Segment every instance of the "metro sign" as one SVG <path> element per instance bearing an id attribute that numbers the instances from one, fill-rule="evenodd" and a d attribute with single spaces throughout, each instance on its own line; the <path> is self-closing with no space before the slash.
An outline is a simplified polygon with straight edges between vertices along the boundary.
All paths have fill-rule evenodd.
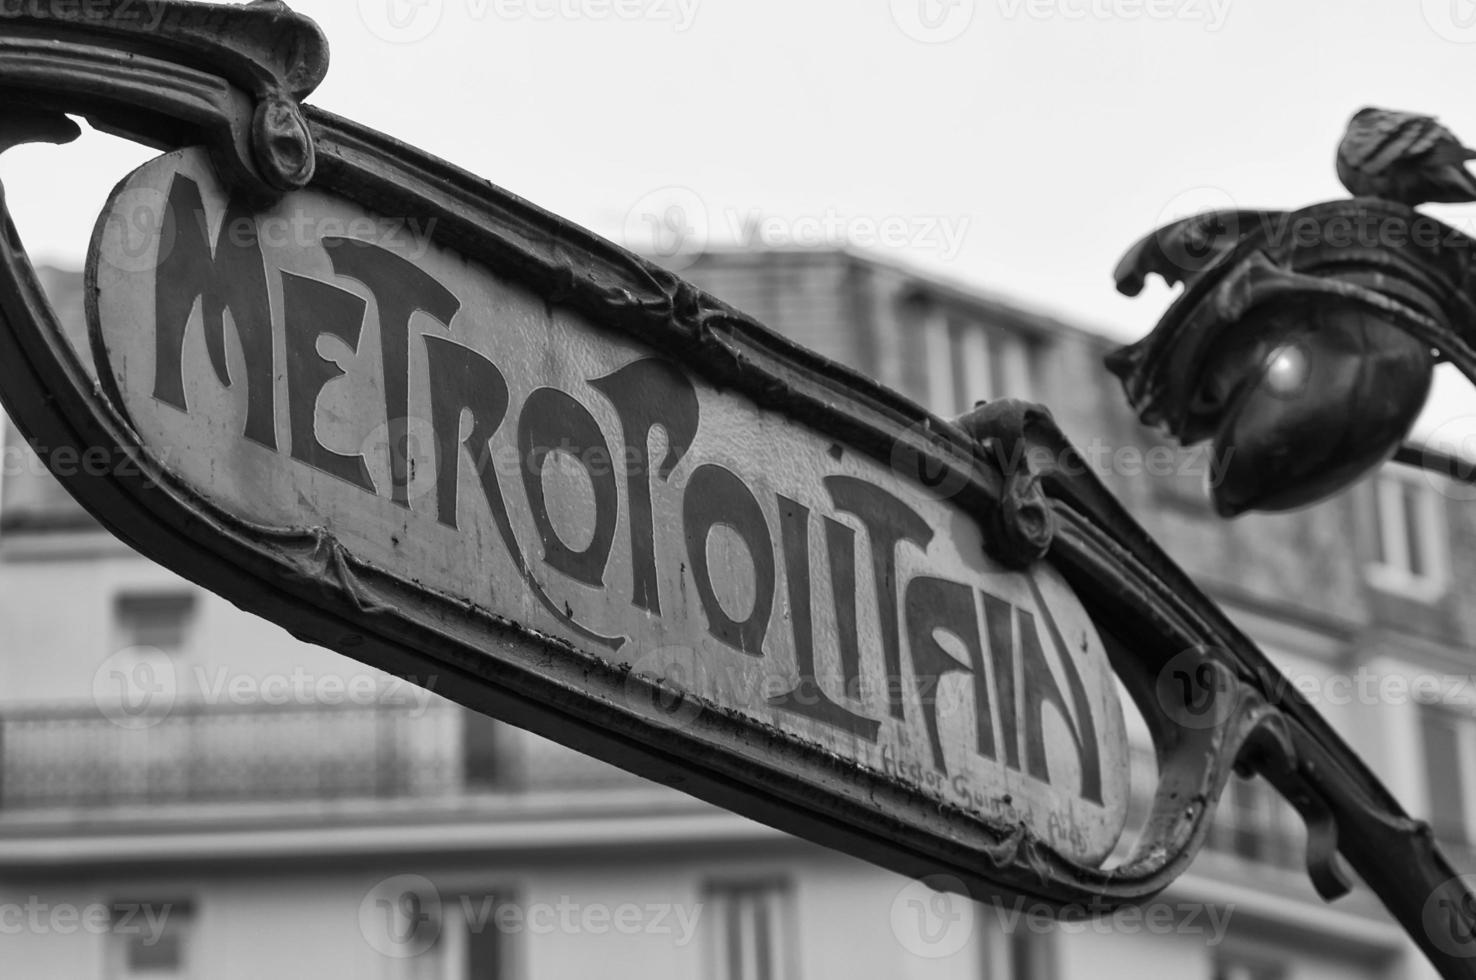
<path id="1" fill-rule="evenodd" d="M 495 640 L 512 627 L 559 676 L 629 672 L 615 692 L 606 683 L 583 692 L 596 718 L 630 714 L 654 726 L 721 743 L 712 723 L 739 721 L 755 737 L 726 745 L 764 771 L 776 740 L 831 763 L 836 790 L 867 799 L 881 782 L 979 827 L 1027 827 L 1059 853 L 1088 864 L 1104 859 L 1124 830 L 1128 788 L 1123 717 L 1101 642 L 1079 601 L 1049 565 L 1011 572 L 987 557 L 978 523 L 949 500 L 878 461 L 696 377 L 670 356 L 540 300 L 507 271 L 472 262 L 406 227 L 327 194 L 304 189 L 258 212 L 227 195 L 204 152 L 184 149 L 147 164 L 119 185 L 101 218 L 87 268 L 94 349 L 104 387 L 169 474 L 225 516 L 277 541 L 314 536 L 332 557 L 328 573 L 354 580 L 367 605 L 393 607 L 369 581 L 389 577 L 487 633 L 477 645 L 492 676 L 507 655 Z"/>
<path id="2" fill-rule="evenodd" d="M 57 478 L 106 528 L 150 558 L 305 639 L 437 689 L 466 705 L 780 828 L 974 897 L 1025 894 L 1073 916 L 1140 904 L 1176 880 L 1200 849 L 1233 766 L 1265 778 L 1305 819 L 1309 878 L 1329 901 L 1348 891 L 1347 860 L 1445 977 L 1476 977 L 1474 893 L 1362 761 L 1111 495 L 1040 406 L 998 401 L 950 421 L 785 339 L 674 275 L 473 175 L 304 101 L 327 74 L 327 39 L 279 2 L 226 5 L 157 0 L 160 16 L 144 20 L 128 0 L 19 10 L 0 33 L 1 146 L 75 138 L 71 113 L 166 153 L 123 181 L 100 220 L 87 267 L 92 366 L 69 343 L 0 201 L 0 400 Z M 1118 686 L 1135 700 L 1158 764 L 1141 829 L 1113 863 L 1128 804 L 1128 760 Z M 1177 271 L 1157 236 L 1129 255 L 1126 281 Z"/>

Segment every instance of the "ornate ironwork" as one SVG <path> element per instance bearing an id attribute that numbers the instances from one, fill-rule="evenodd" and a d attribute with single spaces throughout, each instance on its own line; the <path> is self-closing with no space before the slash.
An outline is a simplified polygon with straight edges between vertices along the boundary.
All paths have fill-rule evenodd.
<path id="1" fill-rule="evenodd" d="M 987 543 L 1003 563 L 1049 562 L 1067 578 L 1104 634 L 1114 667 L 1151 726 L 1160 775 L 1148 824 L 1129 857 L 1115 868 L 1089 867 L 1067 859 L 1019 827 L 987 823 L 965 836 L 944 814 L 920 815 L 904 837 L 892 812 L 921 810 L 904 784 L 859 800 L 824 791 L 840 761 L 778 743 L 769 766 L 634 714 L 593 710 L 574 688 L 610 693 L 641 682 L 615 663 L 591 664 L 581 677 L 555 677 L 505 661 L 490 669 L 473 632 L 494 636 L 504 649 L 536 652 L 551 641 L 505 621 L 494 621 L 357 560 L 336 542 L 309 531 L 287 538 L 243 523 L 199 500 L 142 446 L 129 421 L 93 381 L 64 336 L 7 214 L 0 244 L 0 393 L 12 417 L 44 455 L 106 446 L 137 464 L 94 476 L 59 467 L 62 483 L 101 522 L 142 553 L 306 638 L 403 676 L 451 677 L 454 698 L 784 829 L 859 853 L 906 874 L 953 874 L 980 898 L 1006 891 L 1100 909 L 1144 901 L 1174 881 L 1204 842 L 1214 806 L 1235 766 L 1264 775 L 1308 820 L 1308 872 L 1329 899 L 1347 889 L 1336 862 L 1339 853 L 1380 897 L 1447 977 L 1476 976 L 1476 962 L 1450 952 L 1474 904 L 1422 824 L 1409 818 L 1361 761 L 1251 643 L 1144 532 L 1077 456 L 1046 411 L 1005 402 L 955 422 L 936 419 L 905 398 L 791 343 L 670 273 L 473 176 L 380 134 L 301 103 L 326 68 L 326 48 L 315 26 L 276 3 L 224 8 L 168 2 L 158 29 L 141 35 L 114 3 L 115 17 L 21 18 L 0 41 L 0 80 L 7 142 L 67 138 L 73 131 L 59 113 L 81 113 L 99 127 L 160 147 L 210 146 L 223 179 L 264 197 L 305 182 L 382 214 L 422 216 L 437 241 L 517 278 L 551 305 L 579 312 L 679 357 L 695 372 L 903 472 L 941 476 L 965 508 L 984 517 Z M 1156 355 L 1146 347 L 1132 369 L 1169 418 L 1176 394 L 1162 382 Z M 1457 900 L 1455 918 L 1430 924 L 1422 913 L 1436 892 Z M 1240 255 L 1230 240 L 1212 236 L 1224 259 Z"/>
<path id="2" fill-rule="evenodd" d="M 301 101 L 319 85 L 328 68 L 328 45 L 315 23 L 292 12 L 281 0 L 260 0 L 243 6 L 188 2 L 153 4 L 111 0 L 103 3 L 24 5 L 5 20 L 5 33 L 0 38 L 0 85 L 17 100 L 12 107 L 84 115 L 94 127 L 156 146 L 205 145 L 211 147 L 218 168 L 237 185 L 268 197 L 309 183 L 315 170 L 315 153 Z"/>
<path id="3" fill-rule="evenodd" d="M 1394 200 L 1358 196 L 1294 211 L 1223 210 L 1195 215 L 1157 229 L 1129 249 L 1114 273 L 1119 291 L 1136 297 L 1152 274 L 1182 289 L 1151 334 L 1107 358 L 1141 420 L 1187 445 L 1212 438 L 1239 457 L 1210 495 L 1222 517 L 1254 509 L 1292 509 L 1331 496 L 1389 459 L 1470 481 L 1470 466 L 1442 452 L 1402 445 L 1427 396 L 1434 365 L 1447 360 L 1476 384 L 1476 239 Z M 1344 887 L 1332 854 L 1342 852 L 1446 976 L 1472 975 L 1469 889 L 1438 851 L 1428 824 L 1405 816 L 1386 794 L 1345 769 L 1351 757 L 1330 758 L 1327 726 L 1300 706 L 1285 704 L 1247 745 L 1239 764 L 1266 777 L 1299 810 L 1308 828 L 1308 867 L 1317 890 L 1328 897 Z M 1431 187 L 1424 156 L 1390 163 L 1400 178 L 1386 184 L 1415 192 Z M 1411 131 L 1435 130 L 1458 148 L 1447 132 L 1425 117 L 1391 114 Z M 1242 681 L 1263 697 L 1267 675 L 1259 671 Z M 1354 858 L 1367 847 L 1389 848 L 1374 861 Z M 1438 163 L 1459 168 L 1460 160 L 1448 152 Z"/>
<path id="4" fill-rule="evenodd" d="M 1223 481 L 1211 492 L 1224 517 L 1253 509 L 1281 510 L 1313 503 L 1342 489 L 1396 454 L 1423 405 L 1436 363 L 1446 359 L 1476 382 L 1476 305 L 1472 299 L 1476 239 L 1403 205 L 1370 197 L 1317 204 L 1299 211 L 1219 211 L 1191 217 L 1156 230 L 1129 250 L 1116 271 L 1119 291 L 1136 296 L 1151 273 L 1184 287 L 1151 334 L 1107 359 L 1142 421 L 1187 444 L 1214 438 L 1222 451 L 1234 450 Z"/>

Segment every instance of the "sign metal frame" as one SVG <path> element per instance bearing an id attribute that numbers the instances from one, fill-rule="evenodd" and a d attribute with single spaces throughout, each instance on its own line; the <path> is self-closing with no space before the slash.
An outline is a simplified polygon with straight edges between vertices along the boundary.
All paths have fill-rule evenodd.
<path id="1" fill-rule="evenodd" d="M 957 487 L 956 502 L 978 518 L 991 557 L 1011 568 L 1047 561 L 1072 585 L 1102 635 L 1115 671 L 1151 727 L 1160 774 L 1148 823 L 1126 861 L 1108 870 L 1074 863 L 1020 827 L 992 834 L 921 806 L 899 786 L 867 802 L 831 791 L 819 762 L 779 739 L 764 761 L 724 747 L 753 737 L 740 718 L 712 719 L 716 739 L 663 729 L 654 719 L 610 710 L 610 695 L 633 682 L 617 663 L 579 678 L 543 674 L 520 656 L 544 642 L 511 624 L 459 618 L 404 583 L 361 565 L 323 533 L 269 536 L 206 505 L 143 448 L 128 421 L 96 384 L 63 334 L 7 213 L 0 248 L 0 400 L 43 458 L 101 447 L 134 464 L 97 476 L 55 467 L 59 480 L 103 525 L 138 551 L 303 638 L 403 676 L 439 675 L 454 699 L 750 817 L 913 876 L 950 875 L 976 898 L 1019 893 L 1063 907 L 1111 908 L 1146 901 L 1185 870 L 1204 841 L 1216 802 L 1234 768 L 1266 777 L 1307 822 L 1307 871 L 1325 899 L 1349 889 L 1339 856 L 1353 867 L 1446 977 L 1476 977 L 1476 958 L 1466 957 L 1476 902 L 1421 822 L 1409 817 L 1366 766 L 1262 654 L 1141 529 L 1077 455 L 1043 408 L 1018 402 L 992 403 L 954 421 L 941 420 L 881 385 L 809 352 L 659 267 L 482 180 L 381 134 L 302 103 L 327 70 L 327 46 L 315 25 L 275 1 L 234 7 L 171 1 L 152 30 L 136 18 L 134 3 L 86 4 L 65 16 L 21 15 L 0 35 L 0 148 L 34 140 L 65 142 L 76 129 L 61 113 L 85 114 L 97 127 L 164 149 L 206 145 L 223 179 L 264 201 L 308 183 L 377 213 L 434 217 L 436 242 L 516 277 L 545 300 L 669 353 L 693 373 L 908 475 L 926 473 Z M 1170 663 L 1191 665 L 1216 713 L 1213 726 L 1182 724 L 1192 696 L 1164 683 Z M 493 663 L 488 645 L 511 654 Z"/>

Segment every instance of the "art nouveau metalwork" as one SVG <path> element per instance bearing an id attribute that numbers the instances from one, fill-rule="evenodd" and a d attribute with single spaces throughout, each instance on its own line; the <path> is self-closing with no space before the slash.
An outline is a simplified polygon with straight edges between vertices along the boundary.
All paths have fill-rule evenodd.
<path id="1" fill-rule="evenodd" d="M 1223 517 L 1251 510 L 1286 510 L 1316 502 L 1348 486 L 1397 453 L 1424 404 L 1436 364 L 1445 359 L 1476 381 L 1476 309 L 1470 292 L 1476 243 L 1460 231 L 1404 205 L 1372 197 L 1317 204 L 1299 211 L 1223 211 L 1194 216 L 1157 230 L 1133 247 L 1116 270 L 1119 290 L 1135 296 L 1151 273 L 1184 287 L 1151 334 L 1108 359 L 1141 419 L 1187 445 L 1211 438 L 1229 460 L 1224 477 L 1210 492 Z"/>
<path id="2" fill-rule="evenodd" d="M 1340 853 L 1449 977 L 1476 975 L 1453 941 L 1465 933 L 1470 897 L 1435 845 L 1255 646 L 1178 570 L 1080 461 L 1042 407 L 1001 401 L 950 422 L 769 332 L 755 321 L 646 261 L 439 160 L 301 102 L 326 70 L 326 43 L 313 25 L 274 2 L 238 7 L 170 2 L 155 29 L 144 31 L 128 12 L 132 4 L 83 5 L 66 17 L 18 16 L 0 39 L 5 143 L 66 138 L 75 130 L 61 113 L 170 151 L 119 186 L 162 214 L 175 207 L 169 248 L 149 237 L 142 270 L 105 216 L 87 284 L 99 384 L 67 342 L 8 219 L 0 246 L 0 397 L 43 458 L 100 451 L 128 466 L 53 468 L 68 491 L 132 547 L 297 635 L 407 677 L 440 677 L 437 690 L 474 707 L 766 822 L 913 875 L 953 875 L 971 894 L 1017 894 L 1100 909 L 1140 902 L 1167 886 L 1190 864 L 1232 768 L 1264 774 L 1308 822 L 1308 871 L 1330 899 L 1346 891 Z M 246 255 L 223 253 L 210 225 L 233 215 L 258 232 L 275 207 L 311 207 L 373 221 L 392 215 L 427 232 L 437 258 L 412 267 L 444 290 L 415 306 L 446 329 L 420 327 L 409 356 L 454 397 L 437 425 L 433 403 L 428 456 L 411 446 L 413 405 L 428 395 L 386 380 L 375 405 L 387 415 L 382 458 L 334 442 L 332 411 L 353 411 L 363 402 L 322 407 L 336 364 L 314 343 L 288 342 L 288 322 L 314 324 L 355 350 L 365 288 L 374 293 L 365 235 L 349 230 L 272 252 L 247 234 Z M 744 525 L 753 581 L 788 611 L 788 680 L 813 681 L 807 704 L 827 717 L 790 724 L 771 699 L 760 705 L 719 686 L 683 685 L 664 661 L 634 669 L 667 609 L 700 610 L 677 626 L 680 644 L 741 657 L 771 653 L 746 610 L 725 606 L 712 577 L 669 565 L 670 546 L 701 565 L 713 524 Z M 568 431 L 665 430 L 654 472 L 644 470 L 651 443 L 637 444 L 623 517 L 602 519 L 600 502 L 623 498 L 591 471 L 593 537 L 564 541 L 536 482 L 488 479 L 491 418 L 516 411 Z M 982 734 L 999 732 L 993 775 L 965 783 L 983 796 L 942 804 L 927 782 L 960 753 L 959 723 L 918 682 L 998 679 L 1005 636 L 1045 638 L 1034 688 L 1077 728 L 1077 745 L 1047 745 L 977 720 L 987 700 L 953 698 Z M 1127 857 L 1104 864 L 1111 825 L 1073 827 L 1087 801 L 1111 816 L 1121 772 L 1094 770 L 1081 734 L 1087 716 L 1110 720 L 1093 674 L 1093 637 L 1151 725 L 1159 774 L 1150 817 Z M 878 613 L 873 652 L 884 684 L 867 681 L 860 697 L 805 667 L 798 612 L 830 616 L 799 585 L 824 554 L 828 593 L 839 609 L 867 581 L 892 614 Z M 507 317 L 505 339 L 540 345 L 539 329 L 566 331 L 568 363 L 505 373 L 469 324 L 458 335 L 451 322 L 468 296 L 480 315 Z M 486 561 L 502 572 L 408 556 L 398 531 L 445 534 L 485 520 Z M 1075 758 L 1079 779 L 1012 811 L 1012 800 L 991 779 L 1039 782 L 1058 758 Z M 794 474 L 748 455 L 753 426 L 770 424 L 802 460 Z M 657 406 L 622 398 L 624 369 L 650 372 L 674 397 Z M 160 440 L 177 439 L 191 460 L 214 452 L 230 478 L 169 462 Z M 945 632 L 968 647 L 972 629 L 1008 624 L 990 639 L 988 666 L 938 639 Z M 920 517 L 920 525 L 891 527 L 860 483 Z M 622 548 L 617 594 L 600 597 L 602 558 Z M 911 542 L 907 568 L 879 559 L 875 541 Z M 675 503 L 687 538 L 643 523 Z M 381 343 L 398 317 L 389 293 L 375 293 Z M 866 735 L 912 754 L 889 771 Z M 283 404 L 261 361 L 286 356 Z M 303 489 L 302 512 L 284 510 L 279 490 Z M 845 561 L 864 530 L 873 562 Z M 552 454 L 516 442 L 520 467 Z M 1121 767 L 1110 737 L 1096 762 Z M 987 699 L 1003 716 L 1023 699 Z"/>

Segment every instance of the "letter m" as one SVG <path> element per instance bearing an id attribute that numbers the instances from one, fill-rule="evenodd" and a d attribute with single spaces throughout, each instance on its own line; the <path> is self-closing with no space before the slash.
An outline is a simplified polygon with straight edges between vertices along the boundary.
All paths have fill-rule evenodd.
<path id="1" fill-rule="evenodd" d="M 162 218 L 159 259 L 155 273 L 156 359 L 154 398 L 188 412 L 182 365 L 186 330 L 197 301 L 200 305 L 207 355 L 222 386 L 233 385 L 227 360 L 224 314 L 229 311 L 244 359 L 247 407 L 244 436 L 269 448 L 276 449 L 271 314 L 265 265 L 257 235 L 257 225 L 249 209 L 234 200 L 229 206 L 213 249 L 199 187 L 193 179 L 176 173 Z"/>

